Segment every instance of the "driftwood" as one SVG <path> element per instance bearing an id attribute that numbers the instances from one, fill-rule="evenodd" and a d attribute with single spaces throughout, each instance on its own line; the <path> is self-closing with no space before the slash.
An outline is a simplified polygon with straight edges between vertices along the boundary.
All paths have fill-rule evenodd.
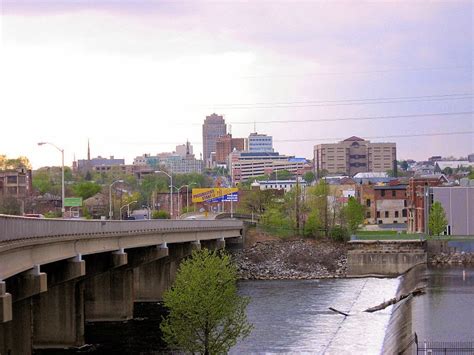
<path id="1" fill-rule="evenodd" d="M 329 311 L 330 310 L 334 312 L 338 313 L 345 316 L 349 316 L 349 314 L 343 312 L 331 307 L 329 307 Z"/>
<path id="2" fill-rule="evenodd" d="M 403 294 L 398 297 L 393 298 L 374 307 L 369 308 L 364 311 L 364 312 L 368 312 L 370 313 L 385 309 L 385 308 L 389 306 L 397 303 L 411 296 L 417 296 L 425 293 L 425 287 L 418 287 L 413 290 L 409 293 Z"/>

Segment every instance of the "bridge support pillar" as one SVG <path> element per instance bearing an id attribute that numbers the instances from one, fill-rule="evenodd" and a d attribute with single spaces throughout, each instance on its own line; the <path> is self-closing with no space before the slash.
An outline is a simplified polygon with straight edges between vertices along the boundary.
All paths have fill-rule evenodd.
<path id="1" fill-rule="evenodd" d="M 5 282 L 1 281 L 0 282 L 0 323 L 2 323 L 7 322 L 12 320 L 12 299 L 11 294 L 7 293 L 6 290 L 6 286 Z"/>
<path id="2" fill-rule="evenodd" d="M 153 262 L 142 265 L 134 269 L 135 295 L 135 302 L 156 302 L 161 301 L 164 291 L 170 287 L 170 262 L 168 258 L 164 258 Z"/>
<path id="3" fill-rule="evenodd" d="M 121 321 L 133 318 L 133 301 L 134 297 L 133 282 L 133 269 L 114 269 L 86 280 L 85 283 L 85 318 L 87 322 L 102 321 Z"/>
<path id="4" fill-rule="evenodd" d="M 57 348 L 76 347 L 84 344 L 84 288 L 82 282 L 69 281 L 55 286 L 48 289 L 48 292 L 41 294 L 33 299 L 33 348 L 37 349 L 46 348 Z"/>
<path id="5" fill-rule="evenodd" d="M 13 320 L 4 323 L 0 323 L 0 354 L 32 354 L 32 334 L 31 330 L 32 326 L 32 315 L 31 317 L 32 301 L 31 297 L 23 300 L 13 303 L 12 308 Z"/>

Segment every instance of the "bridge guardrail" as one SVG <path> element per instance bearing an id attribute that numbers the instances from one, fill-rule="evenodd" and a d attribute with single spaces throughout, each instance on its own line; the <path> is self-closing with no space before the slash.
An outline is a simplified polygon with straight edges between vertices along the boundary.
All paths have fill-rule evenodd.
<path id="1" fill-rule="evenodd" d="M 114 234 L 118 233 L 123 234 L 134 233 L 184 231 L 196 230 L 231 229 L 243 228 L 243 221 L 229 220 L 149 220 L 127 221 L 91 220 L 42 219 L 5 215 L 0 215 L 0 242 L 14 240 L 32 238 L 44 237 L 105 234 Z"/>

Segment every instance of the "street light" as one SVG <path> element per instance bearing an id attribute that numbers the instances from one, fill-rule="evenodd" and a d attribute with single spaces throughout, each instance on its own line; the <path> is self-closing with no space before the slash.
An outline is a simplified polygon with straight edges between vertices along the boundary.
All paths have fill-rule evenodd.
<path id="1" fill-rule="evenodd" d="M 137 201 L 133 201 L 129 203 L 124 205 L 120 208 L 120 220 L 122 220 L 122 209 L 125 207 L 127 207 L 127 217 L 131 216 L 130 215 L 130 205 L 134 203 L 137 203 Z"/>
<path id="2" fill-rule="evenodd" d="M 164 171 L 158 170 L 153 173 L 162 173 L 166 175 L 170 178 L 170 218 L 173 219 L 173 192 L 172 188 L 173 184 L 173 180 L 172 175 L 171 175 Z"/>
<path id="3" fill-rule="evenodd" d="M 65 210 L 65 205 L 64 207 L 65 201 L 65 190 L 64 171 L 64 149 L 59 148 L 59 147 L 52 143 L 48 142 L 40 142 L 39 141 L 38 146 L 42 146 L 43 145 L 48 144 L 54 147 L 61 152 L 62 156 L 62 204 L 61 211 L 63 216 L 64 216 Z"/>
<path id="4" fill-rule="evenodd" d="M 109 186 L 109 219 L 112 220 L 113 218 L 112 201 L 112 188 L 115 183 L 123 183 L 124 181 L 120 179 L 121 180 L 116 180 L 112 182 Z"/>

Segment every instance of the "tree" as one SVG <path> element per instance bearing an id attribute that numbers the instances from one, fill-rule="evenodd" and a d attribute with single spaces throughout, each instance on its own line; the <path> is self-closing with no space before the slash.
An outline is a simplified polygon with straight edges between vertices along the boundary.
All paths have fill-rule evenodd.
<path id="1" fill-rule="evenodd" d="M 409 165 L 407 161 L 405 160 L 398 162 L 400 163 L 400 167 L 403 171 L 407 171 L 409 167 Z"/>
<path id="2" fill-rule="evenodd" d="M 311 171 L 306 172 L 303 176 L 303 179 L 309 184 L 311 184 L 315 179 L 315 174 Z"/>
<path id="3" fill-rule="evenodd" d="M 444 209 L 440 202 L 436 201 L 433 204 L 430 210 L 429 221 L 429 231 L 431 235 L 439 235 L 445 230 L 448 223 L 447 220 Z"/>
<path id="4" fill-rule="evenodd" d="M 87 181 L 85 181 L 74 185 L 72 189 L 73 189 L 74 194 L 78 196 L 83 198 L 84 200 L 89 198 L 101 191 L 101 186 L 93 182 Z"/>
<path id="5" fill-rule="evenodd" d="M 364 219 L 365 207 L 360 204 L 355 198 L 350 196 L 347 204 L 344 208 L 344 212 L 345 218 L 347 222 L 347 226 L 350 233 L 355 233 L 361 223 L 363 223 Z"/>
<path id="6" fill-rule="evenodd" d="M 307 237 L 319 237 L 321 226 L 321 224 L 318 211 L 314 210 L 308 214 L 308 217 L 304 226 L 304 235 Z"/>
<path id="7" fill-rule="evenodd" d="M 205 354 L 226 354 L 239 338 L 245 338 L 250 334 L 252 326 L 247 320 L 245 311 L 250 299 L 238 295 L 236 283 L 237 279 L 237 271 L 229 256 L 224 254 L 220 255 L 205 249 L 200 251 L 194 251 L 191 258 L 186 259 L 180 266 L 173 287 L 164 293 L 163 299 L 165 307 L 169 309 L 169 314 L 160 325 L 165 340 L 170 346 L 186 352 Z"/>
<path id="8" fill-rule="evenodd" d="M 310 210 L 316 210 L 320 220 L 321 225 L 325 232 L 325 236 L 328 236 L 329 228 L 329 207 L 328 198 L 330 194 L 330 190 L 329 185 L 324 179 L 320 179 L 317 185 L 312 187 L 308 188 L 308 199 L 307 203 Z"/>

